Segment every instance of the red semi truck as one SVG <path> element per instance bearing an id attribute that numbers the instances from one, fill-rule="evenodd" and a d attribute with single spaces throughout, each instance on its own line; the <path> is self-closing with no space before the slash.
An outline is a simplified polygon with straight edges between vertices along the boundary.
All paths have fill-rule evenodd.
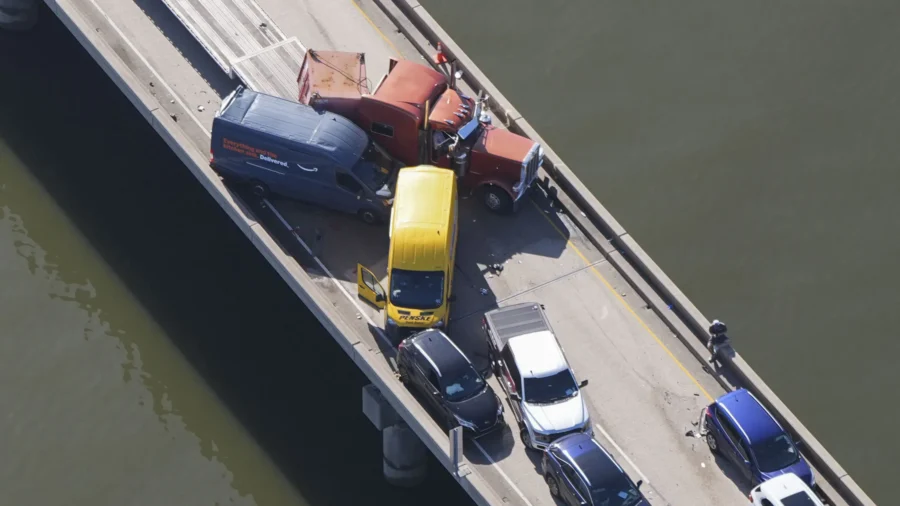
<path id="1" fill-rule="evenodd" d="M 388 73 L 380 80 L 373 92 L 369 90 L 364 53 L 308 50 L 301 66 L 298 78 L 300 102 L 318 109 L 326 110 L 349 118 L 363 129 L 392 156 L 409 166 L 427 164 L 451 169 L 456 172 L 463 187 L 470 191 L 478 190 L 487 208 L 499 213 L 513 212 L 521 198 L 533 181 L 543 160 L 543 151 L 540 145 L 529 139 L 491 125 L 486 105 L 486 97 L 470 98 L 456 88 L 455 80 L 427 66 L 404 60 L 391 59 Z"/>

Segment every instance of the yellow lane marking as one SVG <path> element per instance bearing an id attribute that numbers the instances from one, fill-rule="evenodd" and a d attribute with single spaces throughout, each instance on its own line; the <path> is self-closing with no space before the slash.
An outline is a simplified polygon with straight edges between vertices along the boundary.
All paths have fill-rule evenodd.
<path id="1" fill-rule="evenodd" d="M 648 325 L 614 288 L 607 280 L 592 264 L 586 257 L 550 219 L 536 202 L 532 200 L 532 203 L 539 213 L 562 238 L 566 240 L 567 244 L 582 260 L 590 269 L 602 282 L 606 287 L 621 303 L 665 352 L 666 352 L 671 359 L 700 390 L 711 403 L 714 399 L 692 374 L 686 368 Z"/>
<path id="2" fill-rule="evenodd" d="M 353 5 L 370 25 L 393 50 L 396 55 L 400 57 L 400 52 L 396 46 L 376 25 L 371 19 L 363 10 L 356 0 L 350 0 Z"/>

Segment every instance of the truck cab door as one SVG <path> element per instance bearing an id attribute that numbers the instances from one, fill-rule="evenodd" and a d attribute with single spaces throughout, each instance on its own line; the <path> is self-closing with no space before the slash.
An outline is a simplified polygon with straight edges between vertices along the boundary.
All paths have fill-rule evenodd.
<path id="1" fill-rule="evenodd" d="M 385 291 L 372 272 L 360 264 L 358 264 L 357 274 L 358 296 L 380 309 L 384 309 L 386 302 Z"/>

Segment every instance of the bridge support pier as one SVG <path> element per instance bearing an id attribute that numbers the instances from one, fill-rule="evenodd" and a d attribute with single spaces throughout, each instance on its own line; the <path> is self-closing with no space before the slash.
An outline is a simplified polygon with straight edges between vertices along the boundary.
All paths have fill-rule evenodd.
<path id="1" fill-rule="evenodd" d="M 386 480 L 394 486 L 411 487 L 418 485 L 423 482 L 427 472 L 427 449 L 417 436 L 402 419 L 384 398 L 376 386 L 370 384 L 363 387 L 363 411 L 377 429 L 382 432 L 383 444 L 383 472 Z"/>
<path id="2" fill-rule="evenodd" d="M 14 31 L 24 31 L 33 27 L 37 21 L 40 0 L 0 0 L 0 29 L 4 29 Z"/>

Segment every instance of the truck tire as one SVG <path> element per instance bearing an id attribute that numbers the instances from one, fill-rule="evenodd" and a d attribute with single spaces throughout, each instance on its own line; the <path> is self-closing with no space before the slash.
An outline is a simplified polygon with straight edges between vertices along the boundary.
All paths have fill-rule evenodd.
<path id="1" fill-rule="evenodd" d="M 513 200 L 507 192 L 502 188 L 492 185 L 488 185 L 483 188 L 482 195 L 482 200 L 485 206 L 491 211 L 498 214 L 509 214 L 514 210 Z"/>
<path id="2" fill-rule="evenodd" d="M 370 225 L 378 224 L 380 221 L 377 215 L 372 210 L 366 209 L 358 211 L 358 215 L 363 222 Z"/>
<path id="3" fill-rule="evenodd" d="M 262 198 L 267 198 L 270 193 L 268 186 L 264 183 L 258 180 L 254 179 L 247 182 L 251 192 L 257 197 Z"/>
<path id="4" fill-rule="evenodd" d="M 549 491 L 552 497 L 556 498 L 560 498 L 559 486 L 556 480 L 549 473 L 545 475 L 545 480 L 548 486 Z"/>
<path id="5" fill-rule="evenodd" d="M 532 449 L 531 444 L 530 446 L 528 431 L 526 427 L 521 427 L 520 430 L 520 439 L 525 447 L 526 451 Z"/>

